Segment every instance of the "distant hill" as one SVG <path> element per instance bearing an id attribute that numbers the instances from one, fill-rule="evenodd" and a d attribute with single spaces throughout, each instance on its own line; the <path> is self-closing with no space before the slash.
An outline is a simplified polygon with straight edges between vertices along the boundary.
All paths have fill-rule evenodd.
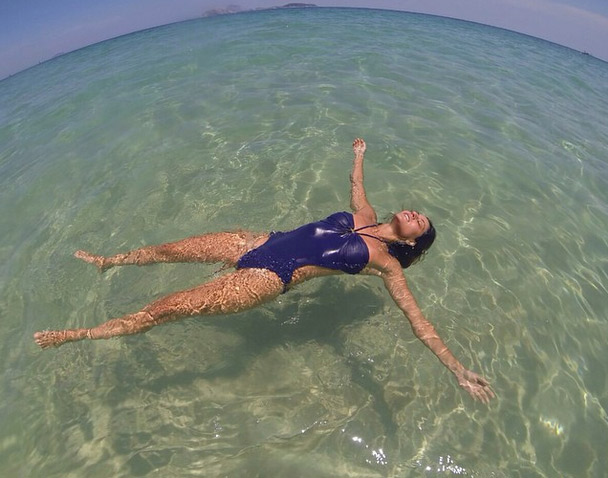
<path id="1" fill-rule="evenodd" d="M 317 7 L 317 5 L 308 3 L 289 3 L 282 6 L 276 7 L 274 8 L 296 8 L 313 7 Z"/>
<path id="2" fill-rule="evenodd" d="M 212 16 L 228 14 L 237 13 L 243 11 L 242 7 L 238 5 L 229 5 L 224 8 L 220 8 L 212 9 L 208 10 L 203 13 L 203 17 L 208 17 Z"/>
<path id="3" fill-rule="evenodd" d="M 209 17 L 219 15 L 231 14 L 236 13 L 247 11 L 252 11 L 252 9 L 244 9 L 239 5 L 229 5 L 224 8 L 217 8 L 208 10 L 203 13 L 202 17 Z M 265 8 L 257 8 L 253 10 L 265 10 L 287 8 L 302 8 L 319 7 L 315 4 L 309 3 L 290 3 L 280 6 L 271 7 Z"/>

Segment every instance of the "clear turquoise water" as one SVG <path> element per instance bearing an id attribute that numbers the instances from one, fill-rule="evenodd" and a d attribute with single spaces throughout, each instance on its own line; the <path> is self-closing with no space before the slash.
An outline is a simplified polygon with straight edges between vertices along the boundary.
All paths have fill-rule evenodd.
<path id="1" fill-rule="evenodd" d="M 607 299 L 608 283 L 608 63 L 545 42 L 488 27 L 432 17 L 370 10 L 318 9 L 258 12 L 186 22 L 126 36 L 66 55 L 0 82 L 0 476 L 55 477 L 299 476 L 418 477 L 463 475 L 477 477 L 603 477 L 608 471 Z M 367 139 L 366 182 L 370 198 L 382 216 L 405 205 L 429 213 L 440 234 L 425 262 L 406 272 L 425 313 L 463 363 L 489 377 L 499 397 L 488 407 L 472 402 L 430 352 L 417 341 L 378 280 L 362 277 L 326 278 L 305 284 L 264 308 L 230 317 L 182 321 L 125 339 L 80 343 L 42 353 L 30 339 L 36 329 L 88 326 L 136 310 L 158 296 L 208 280 L 218 272 L 214 265 L 171 265 L 116 269 L 102 275 L 71 256 L 79 247 L 106 254 L 204 232 L 239 227 L 256 230 L 287 229 L 347 207 L 352 141 L 357 135 Z"/>

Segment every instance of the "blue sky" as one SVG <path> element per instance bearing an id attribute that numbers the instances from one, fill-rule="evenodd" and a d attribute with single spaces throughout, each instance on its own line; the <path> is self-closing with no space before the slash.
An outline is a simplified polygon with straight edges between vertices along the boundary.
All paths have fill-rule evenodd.
<path id="1" fill-rule="evenodd" d="M 198 17 L 207 10 L 236 4 L 246 9 L 281 5 L 290 1 L 254 0 L 0 0 L 0 79 L 58 55 L 113 37 L 154 26 Z M 608 62 L 608 0 L 342 0 L 307 0 L 320 6 L 345 6 L 382 8 L 434 14 L 467 20 L 509 29 L 544 39 L 582 51 L 586 51 Z"/>

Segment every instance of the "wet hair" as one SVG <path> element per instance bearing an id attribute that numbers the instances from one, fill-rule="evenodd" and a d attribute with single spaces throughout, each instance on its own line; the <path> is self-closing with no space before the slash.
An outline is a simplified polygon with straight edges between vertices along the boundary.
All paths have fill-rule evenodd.
<path id="1" fill-rule="evenodd" d="M 436 230 L 429 219 L 429 227 L 423 234 L 416 238 L 415 243 L 413 246 L 401 241 L 394 241 L 388 244 L 388 252 L 400 262 L 402 268 L 406 268 L 420 260 L 433 243 L 436 237 Z"/>

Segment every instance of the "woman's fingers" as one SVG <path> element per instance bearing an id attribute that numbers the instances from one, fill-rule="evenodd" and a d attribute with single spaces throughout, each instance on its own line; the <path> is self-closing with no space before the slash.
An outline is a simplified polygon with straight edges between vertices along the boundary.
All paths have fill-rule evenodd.
<path id="1" fill-rule="evenodd" d="M 461 387 L 465 389 L 474 400 L 478 400 L 485 404 L 489 403 L 491 399 L 496 396 L 490 387 L 489 382 L 482 377 L 472 372 L 468 372 L 468 377 L 463 380 Z"/>

